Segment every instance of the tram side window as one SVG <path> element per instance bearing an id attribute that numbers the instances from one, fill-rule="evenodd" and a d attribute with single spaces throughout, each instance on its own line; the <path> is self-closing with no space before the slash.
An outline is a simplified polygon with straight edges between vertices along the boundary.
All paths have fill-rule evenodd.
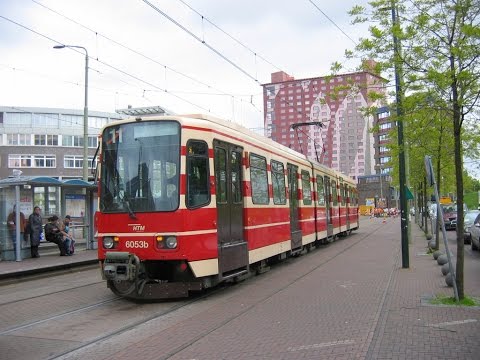
<path id="1" fill-rule="evenodd" d="M 331 186 L 332 200 L 333 206 L 338 206 L 338 197 L 337 188 L 337 184 L 336 182 L 332 180 L 331 182 Z"/>
<path id="2" fill-rule="evenodd" d="M 231 175 L 232 197 L 233 203 L 237 203 L 237 204 L 242 202 L 242 191 L 241 184 L 242 186 L 241 171 L 242 162 L 241 164 L 242 154 L 236 151 L 231 151 Z"/>
<path id="3" fill-rule="evenodd" d="M 310 184 L 310 175 L 308 171 L 302 170 L 301 174 L 302 180 L 302 185 L 303 201 L 304 205 L 311 205 L 312 203 L 312 194 Z"/>
<path id="4" fill-rule="evenodd" d="M 266 159 L 254 154 L 250 154 L 250 173 L 252 193 L 252 202 L 255 204 L 269 204 L 268 180 L 267 171 L 267 166 Z"/>
<path id="5" fill-rule="evenodd" d="M 215 149 L 215 165 L 216 171 L 215 169 L 216 183 L 216 199 L 217 203 L 227 203 L 227 178 L 226 165 L 227 157 L 226 150 L 217 146 Z"/>
<path id="6" fill-rule="evenodd" d="M 317 191 L 318 205 L 321 206 L 325 206 L 325 192 L 323 178 L 321 175 L 317 175 Z"/>
<path id="7" fill-rule="evenodd" d="M 205 142 L 196 140 L 189 140 L 187 144 L 187 159 L 186 163 L 187 169 L 187 185 L 186 204 L 188 208 L 193 208 L 202 206 L 207 204 L 210 202 L 209 181 L 209 165 L 208 146 Z"/>
<path id="8" fill-rule="evenodd" d="M 285 177 L 284 166 L 282 163 L 272 160 L 271 163 L 272 186 L 273 190 L 273 200 L 274 204 L 279 205 L 286 204 L 286 192 Z"/>
<path id="9" fill-rule="evenodd" d="M 347 187 L 343 185 L 345 184 L 340 184 L 340 191 L 341 205 L 344 206 L 345 206 L 346 202 L 346 195 Z"/>

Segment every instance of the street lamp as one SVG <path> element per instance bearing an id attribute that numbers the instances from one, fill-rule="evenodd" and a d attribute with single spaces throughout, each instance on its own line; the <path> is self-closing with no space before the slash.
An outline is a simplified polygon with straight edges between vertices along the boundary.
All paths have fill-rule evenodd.
<path id="1" fill-rule="evenodd" d="M 88 182 L 88 60 L 89 58 L 87 49 L 81 46 L 69 45 L 58 45 L 54 46 L 55 49 L 72 48 L 77 48 L 85 50 L 85 86 L 84 109 L 83 134 L 83 180 Z"/>

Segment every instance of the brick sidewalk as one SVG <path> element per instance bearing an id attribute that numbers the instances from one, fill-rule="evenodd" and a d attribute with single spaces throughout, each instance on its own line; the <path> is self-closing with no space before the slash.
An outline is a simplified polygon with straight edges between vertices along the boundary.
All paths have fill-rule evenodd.
<path id="1" fill-rule="evenodd" d="M 385 301 L 381 311 L 379 325 L 375 331 L 373 343 L 368 352 L 367 359 L 480 359 L 480 309 L 476 307 L 433 306 L 423 299 L 440 295 L 453 297 L 453 289 L 446 286 L 444 277 L 441 273 L 440 267 L 431 255 L 425 255 L 427 242 L 422 231 L 416 224 L 412 224 L 412 243 L 410 247 L 410 269 L 402 269 L 400 264 L 394 272 L 390 291 L 386 294 Z M 480 297 L 480 257 L 465 246 L 465 266 L 464 287 L 466 295 L 472 297 Z M 450 250 L 456 258 L 456 246 L 449 245 Z M 440 249 L 445 252 L 442 238 Z"/>
<path id="2" fill-rule="evenodd" d="M 0 261 L 0 279 L 6 279 L 13 278 L 61 269 L 69 268 L 97 263 L 97 250 L 86 250 L 83 248 L 77 248 L 73 256 L 59 256 L 59 250 L 52 246 L 53 251 L 40 252 L 40 258 L 27 258 L 20 261 Z"/>
<path id="3" fill-rule="evenodd" d="M 343 359 L 478 359 L 480 351 L 480 308 L 445 307 L 428 305 L 421 299 L 432 294 L 453 296 L 452 288 L 446 287 L 440 268 L 430 255 L 425 254 L 427 242 L 420 228 L 412 223 L 412 242 L 409 255 L 410 269 L 401 269 L 400 220 L 388 218 L 384 224 L 381 219 L 362 219 L 360 230 L 354 235 L 342 239 L 328 246 L 276 267 L 267 273 L 231 288 L 220 296 L 205 303 L 208 307 L 201 310 L 194 307 L 180 310 L 172 317 L 153 320 L 106 343 L 91 348 L 73 359 L 95 355 L 102 359 L 121 359 L 217 360 Z M 480 256 L 470 253 L 466 256 L 465 289 L 469 296 L 480 296 L 480 286 L 475 271 L 480 268 Z"/>
<path id="4" fill-rule="evenodd" d="M 447 287 L 438 265 L 426 251 L 427 242 L 420 227 L 412 223 L 412 242 L 409 248 L 410 269 L 401 269 L 400 220 L 388 218 L 384 224 L 381 219 L 362 219 L 360 229 L 352 235 L 302 257 L 285 262 L 265 274 L 232 287 L 219 295 L 197 305 L 183 308 L 171 316 L 148 322 L 105 342 L 101 342 L 67 358 L 130 359 L 212 360 L 219 359 L 263 360 L 292 359 L 478 359 L 480 352 L 480 308 L 474 307 L 432 306 L 422 299 L 435 295 L 453 296 L 453 289 Z M 465 294 L 480 297 L 480 253 L 465 249 Z M 4 265 L 25 266 L 31 262 L 38 268 L 44 262 L 73 261 L 83 256 L 96 260 L 96 251 L 90 250 L 72 257 L 47 256 L 18 263 L 0 264 L 0 273 Z"/>

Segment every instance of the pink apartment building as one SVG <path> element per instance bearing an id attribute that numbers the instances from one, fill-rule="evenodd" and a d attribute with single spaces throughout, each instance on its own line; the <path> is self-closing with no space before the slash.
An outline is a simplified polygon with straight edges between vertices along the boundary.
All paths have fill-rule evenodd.
<path id="1" fill-rule="evenodd" d="M 282 144 L 305 154 L 309 159 L 318 161 L 355 179 L 363 175 L 374 174 L 374 137 L 370 130 L 374 123 L 374 117 L 363 112 L 368 106 L 380 106 L 367 95 L 371 92 L 385 93 L 385 80 L 374 73 L 363 71 L 341 75 L 296 80 L 284 72 L 271 73 L 271 83 L 263 84 L 265 135 Z"/>

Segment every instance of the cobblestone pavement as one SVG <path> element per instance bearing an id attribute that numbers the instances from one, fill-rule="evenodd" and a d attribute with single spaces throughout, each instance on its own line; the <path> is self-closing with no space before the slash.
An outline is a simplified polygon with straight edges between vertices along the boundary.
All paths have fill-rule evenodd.
<path id="1" fill-rule="evenodd" d="M 181 309 L 170 317 L 151 321 L 77 352 L 66 355 L 60 359 L 156 359 L 189 360 L 240 359 L 251 360 L 284 359 L 480 359 L 480 307 L 434 306 L 426 300 L 437 295 L 453 296 L 452 288 L 447 287 L 439 266 L 426 251 L 427 242 L 420 228 L 413 223 L 409 257 L 410 268 L 403 270 L 401 260 L 400 219 L 387 218 L 385 222 L 381 219 L 362 219 L 360 229 L 353 234 L 319 250 L 272 268 L 272 271 L 232 287 L 217 296 Z M 465 294 L 472 297 L 480 297 L 480 253 L 465 248 Z"/>

